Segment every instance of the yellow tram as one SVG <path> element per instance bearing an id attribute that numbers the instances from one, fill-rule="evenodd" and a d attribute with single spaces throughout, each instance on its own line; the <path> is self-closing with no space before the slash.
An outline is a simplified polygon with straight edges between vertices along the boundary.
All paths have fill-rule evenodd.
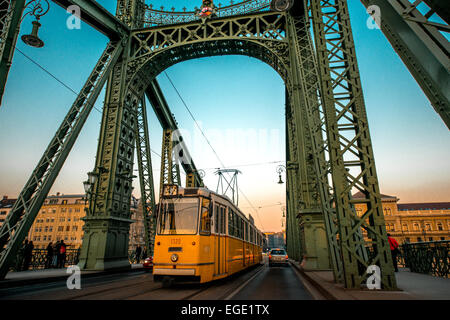
<path id="1" fill-rule="evenodd" d="M 227 277 L 232 274 L 262 262 L 262 253 L 263 235 L 255 226 L 252 217 L 247 218 L 227 197 L 220 195 L 205 188 L 184 188 L 174 185 L 165 185 L 160 202 L 154 250 L 153 267 L 154 281 L 161 281 L 167 279 L 177 281 L 202 283 Z"/>

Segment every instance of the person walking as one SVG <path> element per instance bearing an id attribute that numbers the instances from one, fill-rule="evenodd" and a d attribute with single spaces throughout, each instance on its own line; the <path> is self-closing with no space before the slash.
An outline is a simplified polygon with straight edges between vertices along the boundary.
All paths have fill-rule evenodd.
<path id="1" fill-rule="evenodd" d="M 53 246 L 53 255 L 51 267 L 54 268 L 56 268 L 58 264 L 58 255 L 59 257 L 58 245 L 59 241 L 57 241 Z"/>
<path id="2" fill-rule="evenodd" d="M 53 256 L 53 247 L 52 242 L 50 242 L 47 247 L 46 250 L 47 251 L 46 258 L 45 268 L 47 269 L 51 267 L 52 266 Z"/>
<path id="3" fill-rule="evenodd" d="M 57 241 L 55 246 L 56 258 L 56 266 L 54 267 L 59 268 L 61 259 L 61 255 L 60 251 L 61 247 L 61 241 Z"/>
<path id="4" fill-rule="evenodd" d="M 140 263 L 141 258 L 141 254 L 142 250 L 139 244 L 136 248 L 135 255 L 136 263 Z"/>
<path id="5" fill-rule="evenodd" d="M 66 267 L 65 266 L 66 256 L 66 243 L 65 245 L 64 240 L 61 240 L 60 245 L 59 254 L 60 252 L 59 266 L 57 267 L 62 268 Z"/>
<path id="6" fill-rule="evenodd" d="M 387 236 L 388 236 L 388 240 L 390 247 L 393 263 L 395 271 L 396 272 L 398 272 L 397 260 L 397 256 L 400 252 L 398 248 L 399 246 L 398 242 L 392 237 L 391 238 L 391 234 L 388 233 Z"/>
<path id="7" fill-rule="evenodd" d="M 32 259 L 32 257 L 34 246 L 32 241 L 29 241 L 25 248 L 24 257 L 24 271 L 26 271 L 29 269 Z"/>

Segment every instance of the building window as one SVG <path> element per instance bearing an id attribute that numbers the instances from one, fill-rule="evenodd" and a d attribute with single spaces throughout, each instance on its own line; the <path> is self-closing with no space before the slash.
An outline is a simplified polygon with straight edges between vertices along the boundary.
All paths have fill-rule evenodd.
<path id="1" fill-rule="evenodd" d="M 403 224 L 403 231 L 408 231 L 408 225 L 407 224 Z"/>
<path id="2" fill-rule="evenodd" d="M 66 231 L 70 231 L 70 226 L 66 226 Z"/>
<path id="3" fill-rule="evenodd" d="M 62 200 L 62 203 L 63 205 L 67 205 L 68 201 L 66 200 Z"/>
<path id="4" fill-rule="evenodd" d="M 438 231 L 443 231 L 443 227 L 442 223 L 438 223 L 437 225 Z"/>
<path id="5" fill-rule="evenodd" d="M 419 231 L 420 230 L 419 225 L 418 223 L 414 223 L 414 229 L 415 231 Z"/>
<path id="6" fill-rule="evenodd" d="M 61 211 L 63 213 L 64 213 L 68 210 L 66 208 L 62 208 Z"/>
<path id="7" fill-rule="evenodd" d="M 63 226 L 59 226 L 58 229 L 58 231 L 63 231 L 64 227 Z"/>
<path id="8" fill-rule="evenodd" d="M 418 237 L 417 240 L 418 242 L 422 242 L 422 238 L 420 237 Z"/>
<path id="9" fill-rule="evenodd" d="M 78 226 L 72 226 L 72 231 L 78 231 Z"/>
<path id="10" fill-rule="evenodd" d="M 445 241 L 445 237 L 440 237 L 440 239 L 441 241 Z"/>
<path id="11" fill-rule="evenodd" d="M 77 208 L 76 207 L 75 212 L 80 212 L 80 210 L 81 209 Z"/>
<path id="12" fill-rule="evenodd" d="M 432 231 L 431 224 L 428 223 L 424 226 L 426 226 L 426 231 Z"/>
<path id="13" fill-rule="evenodd" d="M 433 241 L 433 237 L 429 237 L 429 240 L 430 242 Z"/>
<path id="14" fill-rule="evenodd" d="M 1 210 L 0 215 L 6 215 L 6 211 L 2 211 Z"/>

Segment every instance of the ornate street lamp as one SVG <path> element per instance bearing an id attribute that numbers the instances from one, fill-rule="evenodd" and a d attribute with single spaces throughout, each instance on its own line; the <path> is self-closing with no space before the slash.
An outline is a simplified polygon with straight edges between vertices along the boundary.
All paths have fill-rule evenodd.
<path id="1" fill-rule="evenodd" d="M 282 175 L 281 177 L 282 172 L 286 172 L 286 167 L 283 165 L 279 165 L 276 170 L 279 175 L 279 179 L 278 184 L 282 184 L 284 183 L 282 179 Z"/>
<path id="2" fill-rule="evenodd" d="M 21 36 L 22 41 L 26 44 L 33 47 L 40 48 L 44 46 L 44 42 L 38 37 L 38 31 L 41 26 L 39 19 L 46 14 L 49 10 L 50 6 L 47 0 L 43 0 L 45 3 L 43 8 L 42 0 L 31 0 L 24 7 L 29 10 L 22 18 L 22 22 L 27 15 L 33 16 L 37 19 L 31 23 L 33 25 L 31 34 Z"/>

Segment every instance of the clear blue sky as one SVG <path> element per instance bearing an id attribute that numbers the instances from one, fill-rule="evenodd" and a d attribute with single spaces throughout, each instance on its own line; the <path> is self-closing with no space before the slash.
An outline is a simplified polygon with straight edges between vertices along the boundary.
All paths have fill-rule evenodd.
<path id="1" fill-rule="evenodd" d="M 371 30 L 366 27 L 367 15 L 361 1 L 349 1 L 350 10 L 378 173 L 382 192 L 398 196 L 401 202 L 450 201 L 450 136 L 448 130 L 380 30 Z M 201 59 L 184 62 L 169 68 L 167 72 L 210 140 L 225 165 L 232 166 L 280 161 L 284 161 L 284 84 L 276 72 L 259 60 L 242 56 L 228 56 Z M 16 51 L 6 89 L 3 104 L 0 108 L 0 195 L 17 196 L 24 185 L 76 96 Z M 46 46 L 40 49 L 30 48 L 19 40 L 17 47 L 76 91 L 80 90 L 106 45 L 108 39 L 84 23 L 80 30 L 67 30 L 66 25 L 67 13 L 53 2 L 50 12 L 41 19 L 42 27 L 39 34 Z M 266 230 L 281 230 L 281 207 L 278 203 L 285 204 L 284 185 L 277 185 L 276 163 L 238 167 L 243 173 L 239 178 L 240 187 L 251 203 L 241 195 L 240 206 L 245 212 L 254 215 L 258 226 Z M 86 172 L 93 170 L 101 117 L 100 112 L 93 110 L 51 193 L 82 193 Z M 185 134 L 197 167 L 206 169 L 206 184 L 215 190 L 217 180 L 213 169 L 221 166 L 214 154 L 205 143 L 181 101 L 165 76 L 161 74 L 158 79 L 180 127 L 186 130 Z M 149 106 L 150 137 L 153 151 L 161 152 L 161 127 Z M 151 1 L 157 8 L 161 5 L 192 8 L 202 1 L 169 1 Z M 153 153 L 155 187 L 159 184 L 160 158 Z M 21 29 L 21 35 L 30 33 L 32 19 L 26 18 Z M 98 1 L 114 14 L 116 0 Z M 95 106 L 101 110 L 104 97 L 103 92 Z M 256 213 L 250 206 L 263 207 Z M 138 197 L 138 184 L 135 180 L 135 193 Z"/>

